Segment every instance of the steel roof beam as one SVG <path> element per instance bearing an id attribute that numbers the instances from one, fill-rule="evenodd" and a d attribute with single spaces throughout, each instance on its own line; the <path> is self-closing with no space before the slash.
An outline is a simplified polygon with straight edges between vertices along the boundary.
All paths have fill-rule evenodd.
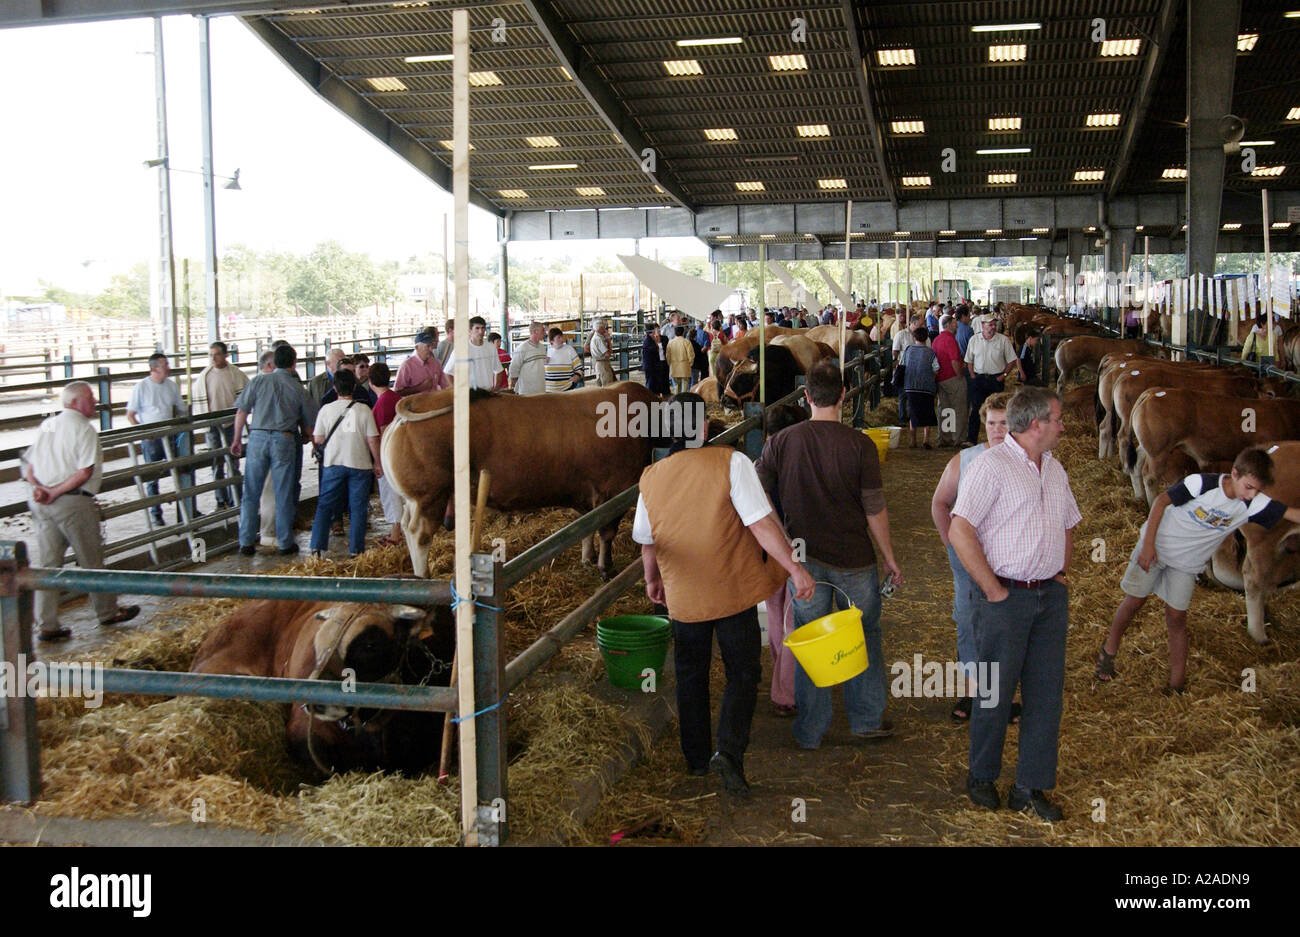
<path id="1" fill-rule="evenodd" d="M 1147 115 L 1165 56 L 1164 51 L 1168 47 L 1174 24 L 1182 4 L 1179 0 L 1164 0 L 1150 42 L 1139 85 L 1125 128 L 1116 162 L 1107 189 L 1107 197 L 1113 199 L 1125 179 L 1136 147 L 1138 135 Z"/>
<path id="2" fill-rule="evenodd" d="M 0 28 L 127 18 L 186 13 L 215 15 L 233 13 L 249 14 L 269 12 L 300 5 L 289 0 L 133 0 L 126 2 L 119 0 L 5 0 L 0 6 Z M 349 5 L 348 0 L 320 0 L 319 7 L 344 7 Z"/>
<path id="3" fill-rule="evenodd" d="M 347 84 L 338 80 L 314 59 L 294 44 L 272 24 L 254 17 L 241 17 L 242 22 L 275 54 L 285 62 L 309 87 L 446 191 L 451 192 L 452 175 L 449 169 L 438 160 L 430 150 L 393 122 Z M 471 186 L 469 196 L 470 202 L 498 216 L 506 212 L 475 187 Z"/>
<path id="4" fill-rule="evenodd" d="M 898 205 L 897 194 L 885 159 L 883 139 L 876 117 L 872 96 L 870 71 L 861 43 L 861 33 L 856 0 L 841 0 L 841 8 L 844 20 L 844 28 L 867 124 L 869 146 L 875 160 L 881 183 L 891 205 L 896 209 Z"/>
<path id="5" fill-rule="evenodd" d="M 645 173 L 682 206 L 694 212 L 693 202 L 672 172 L 664 163 L 663 155 L 655 151 L 598 70 L 596 65 L 582 46 L 572 39 L 564 23 L 544 0 L 521 0 L 562 65 L 567 69 L 579 89 L 615 135 L 621 139 L 635 165 L 640 165 L 643 151 L 650 149 L 655 159 L 655 172 Z"/>

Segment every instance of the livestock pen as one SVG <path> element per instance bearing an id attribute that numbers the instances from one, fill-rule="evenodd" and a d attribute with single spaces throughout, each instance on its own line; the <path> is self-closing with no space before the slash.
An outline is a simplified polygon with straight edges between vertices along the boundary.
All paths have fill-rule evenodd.
<path id="1" fill-rule="evenodd" d="M 456 692 L 445 688 L 364 684 L 347 687 L 331 681 L 205 675 L 114 666 L 102 672 L 104 693 L 155 696 L 182 696 L 456 713 L 459 720 L 474 719 L 477 791 L 475 838 L 480 845 L 499 844 L 508 839 L 507 730 L 503 703 L 572 639 L 636 585 L 642 575 L 640 560 L 630 563 L 507 663 L 501 615 L 508 591 L 634 505 L 638 493 L 634 486 L 506 562 L 485 552 L 472 555 L 472 599 L 474 606 L 473 660 L 475 712 L 459 712 Z M 401 602 L 422 606 L 454 606 L 458 600 L 448 580 L 351 579 L 106 570 L 44 569 L 29 566 L 22 543 L 0 543 L 0 658 L 11 667 L 31 658 L 31 592 L 41 588 L 67 588 L 82 592 L 120 592 L 146 595 L 215 598 L 309 598 L 343 602 Z M 41 793 L 40 746 L 34 698 L 6 698 L 0 721 L 0 800 L 23 803 L 35 801 Z M 763 406 L 749 404 L 742 420 L 709 442 L 716 445 L 741 444 L 751 459 L 759 454 L 763 439 Z M 878 352 L 851 362 L 854 386 L 848 395 L 859 424 L 865 400 L 878 400 L 881 364 Z M 53 679 L 72 681 L 71 665 L 52 665 Z M 803 395 L 800 389 L 772 405 L 795 402 Z"/>

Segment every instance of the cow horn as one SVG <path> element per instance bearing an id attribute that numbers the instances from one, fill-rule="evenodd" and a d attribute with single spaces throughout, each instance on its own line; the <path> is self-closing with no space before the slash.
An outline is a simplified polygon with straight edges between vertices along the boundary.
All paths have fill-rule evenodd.
<path id="1" fill-rule="evenodd" d="M 401 621 L 413 622 L 417 622 L 423 619 L 427 613 L 425 610 L 409 605 L 395 605 L 391 607 L 391 613 L 394 618 Z"/>

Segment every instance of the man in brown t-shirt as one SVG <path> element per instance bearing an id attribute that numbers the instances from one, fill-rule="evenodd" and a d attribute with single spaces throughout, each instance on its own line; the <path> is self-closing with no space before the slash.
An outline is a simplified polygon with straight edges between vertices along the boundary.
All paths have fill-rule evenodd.
<path id="1" fill-rule="evenodd" d="M 846 709 L 852 734 L 869 740 L 891 737 L 894 725 L 883 717 L 886 703 L 877 564 L 899 585 L 903 577 L 893 555 L 877 451 L 870 438 L 839 422 L 844 391 L 840 369 L 832 359 L 815 363 L 806 377 L 805 393 L 812 411 L 811 419 L 785 429 L 768 440 L 756 468 L 762 484 L 797 547 L 801 540 L 806 551 L 803 563 L 819 584 L 811 599 L 793 599 L 795 628 L 830 613 L 833 594 L 842 608 L 846 599 L 861 610 L 869 663 L 867 671 L 843 683 Z M 793 729 L 797 744 L 804 749 L 818 749 L 832 718 L 832 690 L 815 686 L 801 665 L 796 667 L 795 683 L 796 714 Z M 873 535 L 880 554 L 879 565 L 872 542 Z"/>

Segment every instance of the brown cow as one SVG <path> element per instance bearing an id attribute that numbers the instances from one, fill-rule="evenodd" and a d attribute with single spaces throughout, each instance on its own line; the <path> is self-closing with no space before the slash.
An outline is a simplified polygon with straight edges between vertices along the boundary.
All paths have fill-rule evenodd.
<path id="1" fill-rule="evenodd" d="M 838 325 L 820 325 L 809 329 L 804 333 L 806 337 L 814 341 L 823 343 L 831 347 L 835 357 L 839 357 L 840 330 Z M 852 358 L 856 351 L 860 351 L 865 354 L 870 350 L 872 342 L 869 336 L 869 330 L 855 327 L 845 329 L 845 341 L 847 348 L 846 358 Z"/>
<path id="2" fill-rule="evenodd" d="M 1066 392 L 1063 398 L 1063 410 L 1081 421 L 1087 422 L 1095 420 L 1097 383 L 1078 386 Z"/>
<path id="3" fill-rule="evenodd" d="M 1163 365 L 1192 370 L 1208 370 L 1214 366 L 1200 362 L 1168 362 L 1148 356 L 1126 352 L 1105 354 L 1098 366 L 1097 392 L 1098 458 L 1108 458 L 1116 455 L 1115 442 L 1118 423 L 1114 415 L 1113 399 L 1114 383 L 1126 370 L 1145 366 L 1149 362 L 1153 368 Z"/>
<path id="4" fill-rule="evenodd" d="M 1074 371 L 1081 367 L 1097 367 L 1102 357 L 1107 353 L 1119 351 L 1143 351 L 1148 347 L 1143 342 L 1131 340 L 1122 340 L 1090 336 L 1076 336 L 1059 343 L 1056 347 L 1054 358 L 1059 373 L 1058 382 L 1058 392 L 1064 390 L 1065 385 L 1073 375 Z"/>
<path id="5" fill-rule="evenodd" d="M 1233 397 L 1182 389 L 1148 389 L 1139 397 L 1130 414 L 1133 436 L 1145 455 L 1139 464 L 1142 487 L 1149 506 L 1164 487 L 1180 477 L 1170 464 L 1179 449 L 1200 464 L 1231 462 L 1242 449 L 1268 439 L 1300 439 L 1300 403 L 1292 400 Z"/>
<path id="6" fill-rule="evenodd" d="M 821 341 L 815 341 L 801 335 L 781 335 L 773 338 L 770 345 L 787 348 L 794 357 L 801 373 L 806 374 L 815 362 L 825 357 L 838 356 L 838 352 Z"/>
<path id="7" fill-rule="evenodd" d="M 650 463 L 657 421 L 648 417 L 659 397 L 639 383 L 623 382 L 605 387 L 542 395 L 475 394 L 471 406 L 471 477 L 476 479 L 481 469 L 490 470 L 489 505 L 502 512 L 566 506 L 585 514 L 637 482 L 644 467 Z M 381 455 L 389 481 L 405 502 L 403 528 L 416 576 L 427 576 L 427 557 L 434 525 L 442 520 L 453 486 L 452 451 L 452 390 L 408 396 L 398 404 L 396 419 L 383 435 Z M 612 546 L 621 518 L 615 518 L 599 531 L 599 568 L 607 577 L 611 575 Z M 583 560 L 590 563 L 594 545 L 589 537 L 583 541 Z"/>
<path id="8" fill-rule="evenodd" d="M 704 399 L 706 403 L 720 403 L 720 397 L 719 387 L 717 379 L 713 377 L 708 377 L 698 383 L 690 388 L 691 392 L 698 394 Z"/>
<path id="9" fill-rule="evenodd" d="M 341 680 L 351 675 L 356 681 L 448 685 L 450 676 L 449 663 L 455 644 L 450 610 L 440 606 L 432 615 L 407 605 L 349 604 L 295 600 L 257 600 L 245 603 L 220 621 L 205 637 L 192 663 L 191 672 L 301 679 Z M 415 771 L 437 761 L 441 714 L 367 710 L 295 704 L 290 708 L 286 729 L 289 748 L 295 759 L 313 763 L 324 772 L 379 768 Z"/>
<path id="10" fill-rule="evenodd" d="M 1248 634 L 1259 644 L 1267 643 L 1265 604 L 1268 597 L 1281 589 L 1300 583 L 1300 526 L 1282 519 L 1271 531 L 1254 524 L 1246 524 L 1232 537 L 1227 538 L 1213 557 L 1206 571 L 1211 579 L 1231 589 L 1246 592 Z M 1300 442 L 1288 441 L 1270 445 L 1268 449 L 1274 464 L 1274 484 L 1265 490 L 1268 496 L 1290 506 L 1300 505 Z"/>

